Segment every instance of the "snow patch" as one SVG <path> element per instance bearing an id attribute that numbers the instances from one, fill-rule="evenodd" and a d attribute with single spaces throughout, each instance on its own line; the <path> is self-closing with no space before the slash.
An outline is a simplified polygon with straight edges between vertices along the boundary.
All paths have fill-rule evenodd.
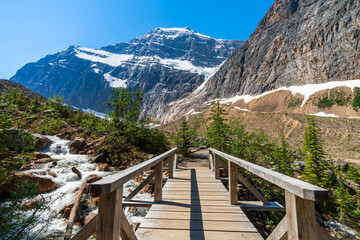
<path id="1" fill-rule="evenodd" d="M 327 114 L 323 112 L 317 112 L 319 113 L 309 114 L 310 115 L 322 117 L 340 117 L 334 114 Z"/>
<path id="2" fill-rule="evenodd" d="M 325 83 L 315 84 L 308 84 L 300 86 L 283 87 L 273 90 L 262 93 L 263 94 L 252 96 L 254 95 L 237 95 L 231 98 L 226 99 L 222 99 L 221 103 L 223 104 L 226 103 L 230 103 L 228 102 L 234 103 L 242 99 L 243 99 L 245 103 L 247 103 L 255 99 L 258 99 L 271 93 L 278 91 L 284 90 L 291 91 L 294 96 L 298 93 L 304 96 L 304 99 L 300 107 L 302 107 L 306 102 L 309 98 L 309 97 L 319 91 L 339 87 L 349 87 L 353 91 L 355 87 L 360 87 L 360 80 L 347 80 L 345 81 L 334 81 Z"/>
<path id="3" fill-rule="evenodd" d="M 212 72 L 205 77 L 204 81 L 194 92 L 194 94 L 197 94 L 203 89 L 210 78 L 211 77 L 216 73 L 225 62 L 225 59 L 218 67 L 212 68 Z"/>
<path id="4" fill-rule="evenodd" d="M 233 106 L 233 108 L 234 108 L 241 111 L 249 111 L 247 112 L 251 111 L 247 109 L 238 108 L 240 107 Z"/>
<path id="5" fill-rule="evenodd" d="M 107 82 L 108 81 L 110 83 L 110 87 L 115 88 L 126 88 L 127 86 L 127 82 L 126 78 L 125 80 L 118 78 L 114 77 L 108 73 L 104 74 L 103 76 Z"/>

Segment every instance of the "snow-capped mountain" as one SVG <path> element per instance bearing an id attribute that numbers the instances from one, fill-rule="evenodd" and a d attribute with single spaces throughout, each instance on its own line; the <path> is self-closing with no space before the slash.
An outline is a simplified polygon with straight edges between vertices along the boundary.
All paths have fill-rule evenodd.
<path id="1" fill-rule="evenodd" d="M 214 73 L 218 66 L 228 58 L 243 42 L 238 40 L 231 40 L 215 39 L 201 34 L 187 28 L 157 28 L 144 35 L 136 38 L 129 42 L 123 42 L 96 49 L 77 46 L 71 46 L 65 51 L 49 55 L 35 63 L 29 63 L 20 69 L 10 80 L 20 83 L 34 91 L 50 98 L 56 94 L 64 97 L 66 103 L 85 109 L 91 109 L 102 112 L 108 111 L 103 104 L 110 99 L 111 88 L 125 87 L 132 91 L 138 89 L 143 90 L 144 102 L 142 116 L 147 115 L 156 118 L 160 118 L 163 111 L 163 106 L 184 97 L 193 92 L 199 92 L 204 85 L 206 80 Z"/>

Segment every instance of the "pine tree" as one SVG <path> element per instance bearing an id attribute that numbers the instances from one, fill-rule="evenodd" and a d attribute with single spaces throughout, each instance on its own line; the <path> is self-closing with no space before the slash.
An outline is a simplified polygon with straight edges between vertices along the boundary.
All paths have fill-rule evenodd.
<path id="1" fill-rule="evenodd" d="M 308 115 L 306 117 L 307 121 L 305 131 L 304 143 L 305 163 L 305 170 L 303 174 L 305 179 L 309 182 L 313 184 L 318 186 L 323 187 L 327 186 L 328 177 L 326 172 L 327 168 L 327 163 L 323 160 L 325 155 L 322 147 L 322 143 L 321 139 L 319 135 L 319 130 L 316 124 L 314 116 Z"/>
<path id="2" fill-rule="evenodd" d="M 207 137 L 207 141 L 210 146 L 221 151 L 226 151 L 228 148 L 228 144 L 230 140 L 229 135 L 229 127 L 224 116 L 227 115 L 227 114 L 220 104 L 220 97 L 219 92 L 216 97 L 215 105 L 211 111 L 210 115 L 211 116 L 207 119 L 211 121 L 210 125 L 207 129 L 206 133 Z"/>
<path id="3" fill-rule="evenodd" d="M 189 148 L 193 145 L 191 140 L 190 131 L 185 117 L 183 117 L 181 122 L 181 126 L 179 131 L 176 135 L 175 138 L 175 142 L 178 148 L 180 154 L 185 157 L 186 156 L 187 156 L 189 152 Z"/>
<path id="4" fill-rule="evenodd" d="M 287 143 L 285 139 L 285 137 L 282 133 L 281 139 L 280 146 L 278 146 L 274 145 L 273 156 L 273 161 L 274 166 L 277 171 L 287 175 L 292 176 L 294 171 L 292 167 L 292 165 L 294 161 L 294 156 L 293 152 L 289 149 L 289 145 Z"/>

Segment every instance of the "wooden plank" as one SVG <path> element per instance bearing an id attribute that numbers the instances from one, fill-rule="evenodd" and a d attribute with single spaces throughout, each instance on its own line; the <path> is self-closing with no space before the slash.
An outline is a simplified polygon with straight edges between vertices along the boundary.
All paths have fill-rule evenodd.
<path id="1" fill-rule="evenodd" d="M 215 171 L 214 169 L 215 175 L 215 179 L 219 179 L 220 176 L 219 173 L 220 175 L 219 170 L 219 155 L 216 155 L 215 153 L 214 158 L 214 167 Z"/>
<path id="2" fill-rule="evenodd" d="M 231 162 L 229 162 L 229 201 L 231 205 L 237 205 L 238 203 L 237 178 L 237 166 L 235 163 Z"/>
<path id="3" fill-rule="evenodd" d="M 237 213 L 229 212 L 220 214 L 216 212 L 215 213 L 203 212 L 189 212 L 191 211 L 185 212 L 161 211 L 158 211 L 152 210 L 146 215 L 146 219 L 169 219 L 188 220 L 191 218 L 192 220 L 219 221 L 243 222 L 245 222 L 249 221 L 247 217 L 244 213 L 239 214 Z"/>
<path id="4" fill-rule="evenodd" d="M 93 235 L 96 231 L 97 219 L 97 215 L 95 215 L 91 220 L 76 233 L 71 239 L 72 240 L 82 240 L 87 239 Z"/>
<path id="5" fill-rule="evenodd" d="M 188 220 L 176 219 L 156 219 L 156 221 L 153 219 L 145 219 L 141 222 L 140 228 L 161 229 L 174 229 L 191 230 L 200 230 L 207 231 L 205 230 L 218 231 L 233 231 L 252 232 L 257 233 L 256 229 L 250 221 L 242 222 L 218 221 L 199 221 L 187 219 Z"/>
<path id="6" fill-rule="evenodd" d="M 144 171 L 149 169 L 154 166 L 159 162 L 171 155 L 172 153 L 176 152 L 177 148 L 174 148 L 170 150 L 151 159 L 124 170 L 120 172 L 107 177 L 95 182 L 90 185 L 90 193 L 96 193 L 98 194 L 109 193 L 113 191 L 121 186 Z"/>
<path id="7" fill-rule="evenodd" d="M 318 232 L 316 217 L 315 212 L 315 206 L 314 201 L 299 198 L 299 197 L 288 191 L 285 191 L 286 210 L 286 214 L 288 233 L 288 239 L 295 240 L 301 239 L 302 240 L 306 240 L 319 239 Z"/>
<path id="8" fill-rule="evenodd" d="M 120 232 L 121 240 L 137 240 L 137 238 L 134 232 L 125 215 L 122 209 L 121 211 L 120 209 L 121 213 L 121 230 Z"/>
<path id="9" fill-rule="evenodd" d="M 121 217 L 122 205 L 122 201 L 123 187 L 121 186 L 116 190 L 110 193 L 102 194 L 100 196 L 97 225 L 96 238 L 98 240 L 119 240 L 120 236 Z"/>
<path id="10" fill-rule="evenodd" d="M 153 172 L 144 180 L 143 181 L 143 182 L 139 184 L 139 186 L 134 189 L 124 200 L 126 201 L 130 201 L 135 195 L 149 183 L 152 181 L 155 175 L 155 172 Z"/>
<path id="11" fill-rule="evenodd" d="M 236 232 L 214 231 L 195 231 L 168 229 L 158 229 L 155 231 L 151 229 L 145 229 L 139 228 L 136 233 L 139 240 L 167 240 L 171 239 L 176 240 L 176 239 L 187 240 L 201 239 L 214 240 L 224 240 L 225 235 L 227 240 L 237 240 L 241 239 L 252 240 L 262 240 L 263 238 L 258 233 L 246 232 Z"/>
<path id="12" fill-rule="evenodd" d="M 258 199 L 264 203 L 264 205 L 270 205 L 270 202 L 264 197 L 262 193 L 261 193 L 251 184 L 238 172 L 237 173 L 237 178 L 243 183 L 245 187 L 253 193 Z"/>
<path id="13" fill-rule="evenodd" d="M 287 240 L 287 220 L 285 216 L 271 233 L 268 237 L 267 240 Z"/>
<path id="14" fill-rule="evenodd" d="M 154 202 L 161 202 L 162 200 L 162 194 L 163 170 L 163 165 L 162 160 L 155 165 L 155 176 L 154 193 Z"/>
<path id="15" fill-rule="evenodd" d="M 210 149 L 213 153 L 222 157 L 230 161 L 235 163 L 241 167 L 254 174 L 294 194 L 301 198 L 314 201 L 327 201 L 329 198 L 329 194 L 327 190 L 308 183 L 302 181 L 263 167 L 232 156 L 212 148 Z"/>
<path id="16" fill-rule="evenodd" d="M 169 177 L 169 178 L 173 178 L 174 170 L 174 155 L 176 154 L 172 153 L 169 157 L 168 169 Z"/>
<path id="17" fill-rule="evenodd" d="M 210 167 L 209 165 L 211 171 L 214 171 L 213 160 L 213 156 L 211 152 L 209 155 L 209 163 Z"/>
<path id="18" fill-rule="evenodd" d="M 158 205 L 156 204 L 152 206 L 151 211 L 162 211 L 183 212 L 197 212 L 208 213 L 206 212 L 213 213 L 227 213 L 229 212 L 235 214 L 244 214 L 239 207 L 230 205 L 208 205 L 196 206 L 176 205 L 162 205 L 164 204 Z"/>
<path id="19" fill-rule="evenodd" d="M 268 205 L 264 205 L 263 202 L 259 201 L 239 201 L 239 204 L 238 204 L 243 210 L 250 211 L 285 211 L 285 209 L 282 205 L 277 202 L 269 202 L 269 204 Z"/>

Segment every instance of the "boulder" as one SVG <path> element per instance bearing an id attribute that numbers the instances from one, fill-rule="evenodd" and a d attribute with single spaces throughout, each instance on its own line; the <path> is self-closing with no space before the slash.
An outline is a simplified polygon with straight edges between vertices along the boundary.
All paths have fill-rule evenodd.
<path id="1" fill-rule="evenodd" d="M 50 158 L 51 157 L 47 154 L 39 152 L 35 152 L 31 154 L 32 159 L 33 158 L 40 159 L 46 158 Z"/>
<path id="2" fill-rule="evenodd" d="M 53 143 L 50 139 L 40 134 L 32 134 L 32 135 L 36 141 L 36 146 L 35 144 L 36 151 L 41 151 L 43 150 Z"/>
<path id="3" fill-rule="evenodd" d="M 82 178 L 82 174 L 81 173 L 77 168 L 73 167 L 71 169 L 78 177 L 80 180 Z"/>
<path id="4" fill-rule="evenodd" d="M 25 182 L 35 184 L 37 185 L 37 191 L 40 193 L 47 192 L 52 190 L 56 188 L 56 184 L 49 178 L 44 178 L 36 176 L 29 174 L 25 174 L 18 173 L 14 174 L 11 181 L 0 185 L 0 194 L 3 195 L 9 195 L 9 194 L 17 189 L 17 186 L 19 186 L 25 183 Z"/>
<path id="5" fill-rule="evenodd" d="M 83 150 L 86 145 L 86 142 L 84 138 L 82 138 L 76 137 L 72 143 L 70 145 L 70 153 L 75 154 L 79 154 L 79 152 Z"/>
<path id="6" fill-rule="evenodd" d="M 26 170 L 35 169 L 39 169 L 39 168 L 43 167 L 43 164 L 33 164 L 29 163 L 31 164 L 25 164 L 20 167 L 20 170 Z"/>
<path id="7" fill-rule="evenodd" d="M 334 237 L 335 235 L 335 239 L 360 239 L 360 234 L 341 223 L 335 220 L 331 220 L 325 223 L 325 227 L 331 232 Z"/>
<path id="8" fill-rule="evenodd" d="M 101 163 L 97 165 L 98 167 L 98 171 L 110 171 L 109 165 L 106 163 Z"/>
<path id="9" fill-rule="evenodd" d="M 55 178 L 57 177 L 57 174 L 53 172 L 50 172 L 47 174 Z"/>

